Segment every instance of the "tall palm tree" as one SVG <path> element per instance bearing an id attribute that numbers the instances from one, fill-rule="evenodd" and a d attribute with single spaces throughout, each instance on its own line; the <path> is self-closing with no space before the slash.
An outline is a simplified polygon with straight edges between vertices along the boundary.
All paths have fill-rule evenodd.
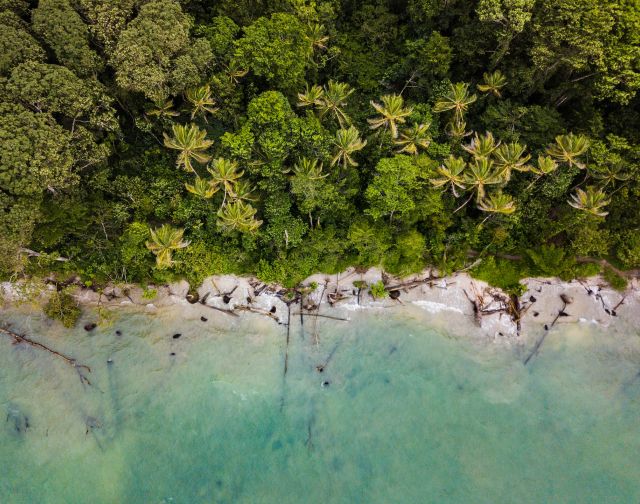
<path id="1" fill-rule="evenodd" d="M 306 35 L 311 47 L 311 51 L 318 50 L 322 50 L 327 49 L 326 43 L 327 43 L 330 37 L 325 34 L 325 26 L 317 23 L 309 24 L 307 28 L 307 33 Z"/>
<path id="2" fill-rule="evenodd" d="M 180 151 L 177 160 L 177 166 L 181 166 L 188 171 L 192 171 L 197 174 L 192 164 L 192 160 L 201 163 L 205 163 L 211 158 L 205 152 L 214 142 L 206 139 L 206 131 L 202 130 L 192 123 L 188 125 L 183 125 L 177 124 L 172 126 L 173 137 L 169 137 L 166 133 L 163 133 L 164 139 L 164 144 L 166 147 Z"/>
<path id="3" fill-rule="evenodd" d="M 479 159 L 475 159 L 467 165 L 468 169 L 465 173 L 464 182 L 467 186 L 475 192 L 477 201 L 483 200 L 485 194 L 485 187 L 488 185 L 494 185 L 503 184 L 505 180 L 500 169 L 496 168 L 493 161 L 484 158 Z"/>
<path id="4" fill-rule="evenodd" d="M 608 186 L 610 184 L 614 184 L 618 181 L 625 181 L 630 179 L 632 175 L 626 172 L 624 166 L 617 164 L 619 165 L 595 166 L 590 166 L 590 172 L 593 177 L 603 182 L 603 188 Z"/>
<path id="5" fill-rule="evenodd" d="M 499 98 L 501 97 L 500 89 L 504 87 L 507 83 L 506 77 L 497 69 L 494 73 L 484 73 L 483 76 L 484 82 L 477 85 L 478 90 L 484 93 L 490 93 Z"/>
<path id="6" fill-rule="evenodd" d="M 454 117 L 456 122 L 462 122 L 465 113 L 468 109 L 469 106 L 477 100 L 477 96 L 474 94 L 469 94 L 469 85 L 466 83 L 451 83 L 449 91 L 436 102 L 433 110 L 437 113 L 454 110 Z"/>
<path id="7" fill-rule="evenodd" d="M 512 197 L 499 191 L 492 193 L 478 202 L 478 208 L 482 211 L 491 213 L 506 214 L 512 214 L 516 209 L 515 204 Z"/>
<path id="8" fill-rule="evenodd" d="M 221 207 L 217 213 L 218 218 L 217 225 L 224 231 L 232 231 L 234 230 L 242 232 L 255 232 L 263 222 L 255 219 L 256 209 L 240 200 L 236 200 Z"/>
<path id="9" fill-rule="evenodd" d="M 204 179 L 200 177 L 196 177 L 194 184 L 185 183 L 186 189 L 191 193 L 201 197 L 207 199 L 211 198 L 217 192 L 219 188 L 217 184 L 212 183 L 212 181 Z"/>
<path id="10" fill-rule="evenodd" d="M 585 169 L 585 165 L 577 159 L 587 151 L 590 145 L 589 139 L 583 135 L 576 135 L 570 133 L 567 135 L 560 135 L 555 138 L 556 143 L 551 145 L 547 149 L 547 154 L 560 162 L 566 163 L 570 166 L 576 166 L 581 169 Z"/>
<path id="11" fill-rule="evenodd" d="M 160 119 L 163 118 L 169 118 L 178 116 L 181 114 L 178 112 L 173 109 L 174 104 L 172 99 L 168 99 L 163 102 L 158 102 L 154 104 L 154 108 L 150 109 L 147 113 L 147 115 L 157 117 Z"/>
<path id="12" fill-rule="evenodd" d="M 192 109 L 191 118 L 192 121 L 196 115 L 202 115 L 206 122 L 206 113 L 213 114 L 219 110 L 215 105 L 216 103 L 211 94 L 210 85 L 206 85 L 187 90 L 185 94 L 187 100 L 191 105 Z"/>
<path id="13" fill-rule="evenodd" d="M 330 174 L 322 174 L 323 167 L 322 163 L 319 163 L 318 160 L 312 160 L 302 157 L 294 166 L 293 171 L 295 176 L 311 180 L 319 180 L 327 177 Z"/>
<path id="14" fill-rule="evenodd" d="M 344 110 L 347 104 L 347 99 L 354 91 L 348 84 L 337 82 L 332 80 L 324 87 L 322 96 L 318 101 L 317 107 L 320 113 L 319 115 L 322 120 L 328 114 L 336 120 L 341 128 L 350 124 L 350 119 L 347 115 Z"/>
<path id="15" fill-rule="evenodd" d="M 501 145 L 494 151 L 495 162 L 498 167 L 502 170 L 507 181 L 510 179 L 511 173 L 514 170 L 524 172 L 529 171 L 530 168 L 527 164 L 531 158 L 530 154 L 526 153 L 526 145 L 522 145 L 517 142 L 513 142 Z"/>
<path id="16" fill-rule="evenodd" d="M 158 269 L 168 268 L 174 264 L 171 251 L 187 247 L 190 243 L 187 241 L 183 241 L 183 236 L 184 230 L 174 228 L 168 224 L 164 224 L 159 229 L 150 229 L 151 240 L 146 242 L 146 246 L 152 253 L 156 255 L 156 262 Z"/>
<path id="17" fill-rule="evenodd" d="M 383 128 L 390 130 L 392 138 L 395 139 L 398 137 L 398 123 L 405 123 L 405 117 L 411 114 L 413 107 L 405 107 L 402 96 L 395 94 L 387 95 L 381 97 L 382 104 L 371 101 L 371 104 L 380 115 L 374 118 L 368 119 L 371 129 Z"/>
<path id="18" fill-rule="evenodd" d="M 539 155 L 536 166 L 529 166 L 529 170 L 538 176 L 529 184 L 525 190 L 527 190 L 539 180 L 540 178 L 553 172 L 558 168 L 557 162 L 552 158 L 548 156 Z"/>
<path id="19" fill-rule="evenodd" d="M 358 130 L 352 126 L 347 129 L 339 129 L 336 133 L 336 137 L 334 144 L 336 151 L 331 163 L 332 166 L 339 163 L 344 167 L 349 165 L 353 166 L 357 166 L 358 164 L 351 156 L 353 153 L 362 149 L 366 146 L 367 141 L 360 138 Z"/>
<path id="20" fill-rule="evenodd" d="M 466 190 L 464 173 L 466 166 L 466 162 L 460 157 L 450 156 L 444 160 L 444 164 L 438 167 L 437 171 L 441 178 L 430 179 L 430 182 L 437 187 L 451 188 L 452 192 L 455 197 L 459 196 L 455 188 Z"/>
<path id="21" fill-rule="evenodd" d="M 320 104 L 322 99 L 324 95 L 324 91 L 322 87 L 318 85 L 314 85 L 310 87 L 307 85 L 304 93 L 298 93 L 298 98 L 297 107 L 307 107 L 311 106 L 316 107 Z"/>
<path id="22" fill-rule="evenodd" d="M 602 209 L 610 203 L 610 201 L 602 189 L 596 189 L 592 186 L 588 186 L 586 191 L 579 188 L 577 189 L 576 194 L 571 195 L 571 200 L 567 201 L 571 206 L 575 208 L 593 215 L 603 217 L 609 214 Z"/>
<path id="23" fill-rule="evenodd" d="M 238 200 L 250 202 L 251 201 L 256 201 L 258 197 L 252 196 L 254 189 L 248 181 L 244 180 L 239 180 L 235 186 L 233 198 L 234 201 Z"/>
<path id="24" fill-rule="evenodd" d="M 499 140 L 496 144 L 494 136 L 491 132 L 486 132 L 484 136 L 480 136 L 476 132 L 469 145 L 462 145 L 463 149 L 472 155 L 476 159 L 488 159 L 500 144 Z"/>
<path id="25" fill-rule="evenodd" d="M 431 142 L 431 138 L 428 132 L 430 126 L 430 122 L 425 124 L 414 124 L 412 127 L 402 130 L 398 139 L 394 140 L 395 144 L 401 147 L 398 151 L 398 153 L 406 153 L 414 155 L 417 155 L 419 148 L 426 149 L 428 148 Z"/>
<path id="26" fill-rule="evenodd" d="M 243 171 L 238 171 L 238 163 L 221 157 L 212 161 L 211 166 L 207 168 L 207 169 L 212 176 L 212 183 L 217 186 L 222 186 L 224 192 L 223 205 L 225 204 L 228 196 L 235 197 L 236 185 L 238 181 L 244 173 Z"/>

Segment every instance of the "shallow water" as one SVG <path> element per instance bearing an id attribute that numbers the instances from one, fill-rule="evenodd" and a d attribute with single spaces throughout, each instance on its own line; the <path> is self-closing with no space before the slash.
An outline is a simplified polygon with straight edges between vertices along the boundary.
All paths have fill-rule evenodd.
<path id="1" fill-rule="evenodd" d="M 351 323 L 306 317 L 303 325 L 293 316 L 285 375 L 286 329 L 268 318 L 253 316 L 236 319 L 214 312 L 183 315 L 177 307 L 149 315 L 120 309 L 108 323 L 87 334 L 81 326 L 72 333 L 31 314 L 3 312 L 3 320 L 91 367 L 90 386 L 82 385 L 73 367 L 39 349 L 13 345 L 0 334 L 0 441 L 0 503 L 189 503 L 499 503 L 636 502 L 640 501 L 640 338 L 635 330 L 601 330 L 585 324 L 556 327 L 529 366 L 522 365 L 528 349 L 486 342 L 473 335 L 453 337 L 442 331 L 443 320 L 460 314 L 443 314 L 436 325 L 418 308 L 350 313 Z M 322 374 L 315 366 L 325 364 Z"/>

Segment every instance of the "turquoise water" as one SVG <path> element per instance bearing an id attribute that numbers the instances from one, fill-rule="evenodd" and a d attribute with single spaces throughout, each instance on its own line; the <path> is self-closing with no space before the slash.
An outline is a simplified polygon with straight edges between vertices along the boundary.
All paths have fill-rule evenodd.
<path id="1" fill-rule="evenodd" d="M 41 350 L 13 345 L 0 334 L 0 468 L 0 503 L 279 503 L 638 503 L 640 497 L 640 338 L 634 330 L 599 331 L 588 325 L 559 326 L 549 335 L 539 355 L 526 367 L 521 364 L 527 349 L 481 341 L 476 335 L 453 337 L 430 325 L 428 315 L 416 308 L 350 313 L 351 322 L 306 318 L 302 328 L 297 316 L 292 320 L 286 376 L 283 371 L 287 331 L 272 320 L 257 316 L 235 319 L 213 312 L 183 313 L 177 307 L 152 315 L 119 310 L 108 323 L 87 334 L 81 327 L 70 332 L 35 315 L 3 312 L 3 320 L 92 367 L 91 386 L 83 386 L 73 368 Z M 321 374 L 315 366 L 326 364 Z"/>

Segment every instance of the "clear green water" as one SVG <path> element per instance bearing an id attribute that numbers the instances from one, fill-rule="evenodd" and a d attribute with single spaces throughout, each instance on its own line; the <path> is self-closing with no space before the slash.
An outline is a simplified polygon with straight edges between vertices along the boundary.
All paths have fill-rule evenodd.
<path id="1" fill-rule="evenodd" d="M 350 323 L 321 320 L 315 329 L 308 317 L 302 330 L 296 316 L 292 324 L 287 375 L 283 377 L 285 329 L 268 319 L 256 317 L 228 320 L 210 310 L 208 323 L 199 321 L 200 313 L 180 314 L 179 307 L 153 316 L 120 311 L 110 325 L 87 334 L 82 328 L 69 333 L 36 317 L 3 312 L 3 319 L 92 366 L 92 387 L 83 388 L 73 368 L 39 350 L 12 345 L 0 335 L 0 474 L 0 503 L 26 503 L 280 503 L 636 503 L 640 501 L 640 377 L 640 338 L 634 330 L 598 332 L 586 325 L 561 326 L 550 335 L 539 356 L 527 367 L 522 366 L 523 350 L 479 341 L 471 337 L 452 338 L 427 325 L 427 316 L 418 309 L 354 313 Z M 94 417 L 102 426 L 87 430 L 86 418 Z M 314 368 L 332 356 L 322 375 Z M 24 415 L 31 426 L 24 432 Z"/>

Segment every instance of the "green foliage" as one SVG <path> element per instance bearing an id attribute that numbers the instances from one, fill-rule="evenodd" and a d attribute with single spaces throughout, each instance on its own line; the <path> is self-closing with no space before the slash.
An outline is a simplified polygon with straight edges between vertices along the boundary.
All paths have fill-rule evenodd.
<path id="1" fill-rule="evenodd" d="M 54 320 L 60 321 L 64 327 L 71 328 L 76 324 L 81 314 L 81 310 L 75 298 L 66 291 L 53 292 L 43 309 L 46 316 Z"/>
<path id="2" fill-rule="evenodd" d="M 372 296 L 376 299 L 382 299 L 387 297 L 388 293 L 382 280 L 377 282 L 369 285 L 369 291 Z"/>
<path id="3" fill-rule="evenodd" d="M 624 267 L 629 269 L 640 268 L 640 229 L 636 229 L 625 232 L 620 239 L 620 243 L 616 250 L 616 255 Z"/>
<path id="4" fill-rule="evenodd" d="M 628 284 L 627 279 L 621 276 L 613 269 L 609 267 L 605 267 L 603 271 L 603 276 L 606 282 L 613 288 L 619 291 L 624 291 L 627 287 Z"/>
<path id="5" fill-rule="evenodd" d="M 480 263 L 470 271 L 473 277 L 484 281 L 493 286 L 499 287 L 507 292 L 521 295 L 525 289 L 524 285 L 520 283 L 520 280 L 530 275 L 526 263 L 519 261 L 512 261 L 489 256 L 482 259 Z"/>

